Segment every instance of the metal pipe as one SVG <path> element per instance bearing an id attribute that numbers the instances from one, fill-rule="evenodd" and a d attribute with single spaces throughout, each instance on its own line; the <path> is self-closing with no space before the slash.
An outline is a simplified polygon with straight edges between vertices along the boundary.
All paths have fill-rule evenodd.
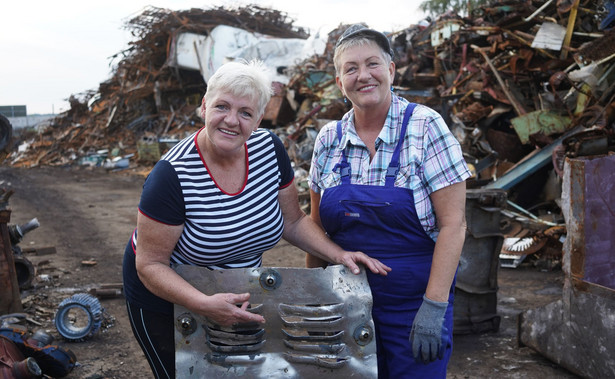
<path id="1" fill-rule="evenodd" d="M 559 225 L 559 224 L 543 220 L 533 214 L 525 209 L 509 200 L 507 200 L 507 204 L 511 205 L 514 208 L 518 210 L 532 219 L 537 222 L 545 224 L 549 226 L 555 226 Z M 512 212 L 510 213 L 514 213 L 516 212 Z"/>
<path id="2" fill-rule="evenodd" d="M 523 19 L 526 21 L 526 22 L 531 20 L 537 15 L 540 13 L 547 7 L 551 4 L 553 0 L 549 0 L 546 2 L 531 15 Z"/>

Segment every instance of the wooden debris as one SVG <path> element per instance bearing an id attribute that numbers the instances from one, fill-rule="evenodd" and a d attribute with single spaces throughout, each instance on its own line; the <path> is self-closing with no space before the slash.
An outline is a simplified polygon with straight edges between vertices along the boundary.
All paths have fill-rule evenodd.
<path id="1" fill-rule="evenodd" d="M 88 260 L 82 260 L 81 263 L 82 266 L 93 266 L 97 265 L 97 261 L 92 259 Z"/>
<path id="2" fill-rule="evenodd" d="M 54 247 L 25 247 L 21 249 L 24 254 L 31 254 L 39 256 L 45 255 L 56 254 L 56 248 Z M 40 266 L 41 262 L 39 262 Z"/>

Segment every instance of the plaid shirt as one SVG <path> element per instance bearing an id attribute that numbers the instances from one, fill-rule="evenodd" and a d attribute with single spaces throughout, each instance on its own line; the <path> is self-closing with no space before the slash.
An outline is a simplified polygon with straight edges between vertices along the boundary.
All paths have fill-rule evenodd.
<path id="1" fill-rule="evenodd" d="M 471 176 L 462 154 L 461 147 L 439 114 L 430 108 L 417 104 L 409 123 L 400 154 L 400 170 L 395 181 L 395 186 L 413 190 L 416 211 L 422 226 L 430 237 L 435 240 L 438 233 L 434 211 L 429 195 L 439 189 L 465 180 Z M 351 184 L 384 186 L 386 171 L 399 137 L 403 115 L 408 101 L 393 94 L 390 108 L 383 127 L 376 140 L 376 153 L 371 162 L 368 149 L 357 133 L 354 126 L 354 110 L 349 111 L 342 119 L 342 129 L 343 135 L 339 144 L 336 129 L 337 120 L 327 124 L 320 130 L 315 143 L 308 182 L 311 189 L 318 193 L 341 183 L 339 170 L 333 171 L 334 166 L 341 161 L 341 152 L 344 148 L 351 168 Z"/>

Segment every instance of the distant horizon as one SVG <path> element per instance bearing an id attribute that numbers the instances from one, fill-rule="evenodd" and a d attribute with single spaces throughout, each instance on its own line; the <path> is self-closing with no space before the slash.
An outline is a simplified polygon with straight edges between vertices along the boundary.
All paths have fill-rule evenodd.
<path id="1" fill-rule="evenodd" d="M 58 115 L 59 113 L 63 113 L 66 111 L 61 111 L 63 112 L 47 113 L 38 113 L 40 112 L 35 113 L 31 113 L 27 112 L 26 115 L 27 116 L 10 116 L 5 114 L 1 112 L 0 113 L 1 114 L 6 117 L 9 118 L 16 118 L 34 116 L 41 116 Z M 16 106 L 14 105 L 6 105 L 0 104 L 0 107 L 7 106 Z M 26 105 L 26 109 L 27 111 L 27 107 Z"/>

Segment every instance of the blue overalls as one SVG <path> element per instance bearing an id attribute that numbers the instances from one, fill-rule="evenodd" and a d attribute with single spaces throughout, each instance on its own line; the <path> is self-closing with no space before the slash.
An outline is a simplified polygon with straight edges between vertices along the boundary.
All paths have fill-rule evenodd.
<path id="1" fill-rule="evenodd" d="M 411 102 L 406 109 L 399 140 L 388 168 L 384 186 L 364 185 L 354 185 L 349 182 L 351 169 L 344 152 L 338 166 L 341 170 L 341 184 L 324 190 L 319 209 L 322 225 L 330 237 L 345 250 L 361 251 L 391 267 L 392 271 L 385 277 L 366 271 L 373 298 L 373 316 L 377 345 L 379 378 L 445 378 L 447 365 L 452 351 L 452 342 L 447 345 L 443 360 L 437 360 L 427 365 L 414 360 L 409 339 L 410 330 L 426 289 L 429 277 L 435 243 L 425 232 L 417 216 L 412 190 L 393 186 L 399 169 L 399 157 L 408 123 L 415 105 Z M 448 341 L 452 341 L 453 313 L 452 304 L 453 300 L 452 285 L 449 297 L 449 304 L 445 317 L 445 326 L 449 331 Z M 338 142 L 342 140 L 341 122 L 337 123 Z"/>

